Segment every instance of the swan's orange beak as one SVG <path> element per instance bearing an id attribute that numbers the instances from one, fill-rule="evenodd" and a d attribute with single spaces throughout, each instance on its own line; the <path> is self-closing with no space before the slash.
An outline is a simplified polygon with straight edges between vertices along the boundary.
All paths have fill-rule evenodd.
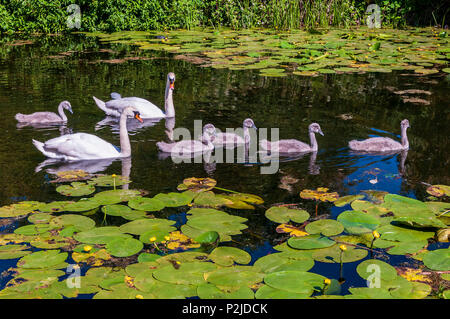
<path id="1" fill-rule="evenodd" d="M 172 89 L 173 91 L 174 87 L 174 82 L 171 82 L 170 85 L 170 89 Z"/>
<path id="2" fill-rule="evenodd" d="M 135 118 L 141 122 L 142 124 L 143 122 L 143 121 L 139 114 L 135 114 Z"/>

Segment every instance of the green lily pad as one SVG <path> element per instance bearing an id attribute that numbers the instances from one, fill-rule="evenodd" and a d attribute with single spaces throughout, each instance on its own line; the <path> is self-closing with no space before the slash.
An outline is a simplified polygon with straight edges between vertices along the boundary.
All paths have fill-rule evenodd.
<path id="1" fill-rule="evenodd" d="M 437 271 L 446 271 L 450 270 L 450 248 L 445 248 L 447 249 L 439 249 L 426 253 L 423 257 L 423 261 L 425 265 L 426 266 L 431 269 Z"/>
<path id="2" fill-rule="evenodd" d="M 317 235 L 312 235 L 301 237 L 293 237 L 289 238 L 288 243 L 289 246 L 293 248 L 300 249 L 316 249 L 329 247 L 334 245 L 336 242 L 332 240 L 327 237 L 326 237 L 316 234 Z"/>
<path id="3" fill-rule="evenodd" d="M 393 280 L 397 277 L 397 273 L 396 269 L 387 263 L 380 260 L 374 259 L 365 260 L 358 265 L 356 269 L 357 273 L 364 279 L 368 279 L 370 277 L 375 275 L 380 276 L 377 278 L 383 279 L 389 281 Z"/>
<path id="4" fill-rule="evenodd" d="M 84 198 L 82 199 L 81 199 L 77 202 L 69 204 L 66 205 L 64 210 L 70 212 L 82 212 L 94 209 L 99 207 L 100 205 L 97 201 L 89 199 Z"/>
<path id="5" fill-rule="evenodd" d="M 94 195 L 93 199 L 101 205 L 106 205 L 117 204 L 121 202 L 128 201 L 135 197 L 137 197 L 140 195 L 140 191 L 135 190 L 121 189 L 116 189 L 118 190 L 113 190 L 105 191 L 98 193 Z"/>
<path id="6" fill-rule="evenodd" d="M 344 227 L 346 232 L 350 234 L 360 234 L 368 232 L 371 232 L 377 228 L 380 223 L 377 218 L 374 217 L 363 212 L 357 211 L 344 211 L 337 217 L 337 221 L 341 223 Z"/>
<path id="7" fill-rule="evenodd" d="M 126 257 L 131 256 L 140 252 L 143 248 L 143 243 L 140 241 L 133 238 L 116 238 L 116 239 L 108 241 L 106 245 L 106 249 L 112 256 L 119 257 Z"/>
<path id="8" fill-rule="evenodd" d="M 294 259 L 288 258 L 286 254 L 280 253 L 274 253 L 262 257 L 257 260 L 254 264 L 254 266 L 264 273 L 269 273 L 274 272 L 291 270 L 298 271 L 307 271 L 311 269 L 314 265 L 314 260 L 310 257 L 305 256 L 302 258 L 298 258 Z"/>
<path id="9" fill-rule="evenodd" d="M 53 226 L 56 228 L 64 227 L 73 226 L 75 227 L 76 231 L 86 231 L 91 229 L 95 227 L 95 221 L 90 218 L 80 215 L 71 214 L 67 214 L 62 216 L 54 217 L 49 223 L 49 225 Z"/>
<path id="10" fill-rule="evenodd" d="M 165 206 L 165 204 L 161 201 L 157 199 L 154 198 L 136 197 L 129 200 L 128 205 L 129 206 L 134 209 L 144 211 L 157 211 L 162 210 Z"/>
<path id="11" fill-rule="evenodd" d="M 214 271 L 210 272 L 205 275 L 208 282 L 218 286 L 231 287 L 249 287 L 263 280 L 264 275 L 256 270 L 254 267 L 248 266 L 230 266 L 232 267 L 221 268 Z"/>
<path id="12" fill-rule="evenodd" d="M 226 267 L 231 266 L 235 263 L 242 264 L 247 264 L 251 262 L 251 257 L 248 253 L 243 250 L 237 248 L 231 247 L 227 247 L 221 246 L 223 247 L 218 247 L 213 250 L 209 256 L 210 259 L 215 263 L 221 266 L 225 266 Z"/>
<path id="13" fill-rule="evenodd" d="M 313 258 L 317 261 L 328 263 L 338 263 L 338 265 L 341 261 L 344 263 L 354 262 L 363 259 L 368 255 L 368 251 L 363 249 L 358 249 L 352 246 L 348 247 L 345 251 L 341 251 L 338 244 L 334 246 L 318 250 L 313 253 Z"/>
<path id="14" fill-rule="evenodd" d="M 263 285 L 256 291 L 255 296 L 256 299 L 306 299 L 311 295 L 312 291 L 310 288 L 308 289 L 305 288 L 302 293 L 297 293 L 289 291 L 274 288 L 268 285 Z"/>
<path id="15" fill-rule="evenodd" d="M 153 274 L 154 278 L 161 281 L 175 284 L 198 285 L 205 283 L 205 280 L 203 276 L 204 273 L 209 272 L 214 270 L 218 267 L 211 263 L 199 262 L 188 262 L 186 263 L 181 263 L 178 268 L 178 269 L 171 265 L 164 266 L 154 271 Z"/>
<path id="16" fill-rule="evenodd" d="M 186 193 L 172 193 L 164 194 L 160 193 L 162 194 L 158 194 L 153 198 L 162 202 L 165 206 L 166 207 L 175 207 L 184 206 L 188 204 L 192 201 L 193 197 Z"/>
<path id="17" fill-rule="evenodd" d="M 65 268 L 67 264 L 63 262 L 69 257 L 67 252 L 60 253 L 60 250 L 46 250 L 44 251 L 38 251 L 23 257 L 18 261 L 17 265 L 22 268 L 37 268 L 41 269 L 58 267 L 58 269 Z M 63 267 L 59 267 L 61 265 Z"/>
<path id="18" fill-rule="evenodd" d="M 107 226 L 103 227 L 100 227 L 85 231 L 80 232 L 74 235 L 74 239 L 78 241 L 83 243 L 94 244 L 105 244 L 112 240 L 119 238 L 131 238 L 131 236 L 122 232 L 117 226 Z"/>
<path id="19" fill-rule="evenodd" d="M 281 271 L 267 274 L 264 278 L 265 283 L 273 288 L 295 293 L 311 295 L 314 290 L 319 291 L 323 289 L 325 277 L 314 273 L 305 272 L 301 271 Z"/>
<path id="20" fill-rule="evenodd" d="M 95 186 L 88 184 L 80 182 L 72 182 L 71 185 L 62 185 L 56 188 L 56 191 L 61 194 L 66 196 L 70 196 L 74 197 L 83 196 L 91 194 L 95 192 Z"/>
<path id="21" fill-rule="evenodd" d="M 220 289 L 216 286 L 211 284 L 202 284 L 197 287 L 197 294 L 200 299 L 254 299 L 254 292 L 250 288 L 246 287 L 240 287 L 239 289 L 228 292 Z"/>
<path id="22" fill-rule="evenodd" d="M 340 234 L 344 229 L 344 226 L 339 222 L 334 220 L 328 219 L 321 219 L 323 220 L 318 220 L 313 222 L 306 225 L 305 230 L 307 232 L 310 234 L 321 234 L 324 236 L 331 236 Z"/>
<path id="23" fill-rule="evenodd" d="M 269 219 L 277 223 L 287 223 L 292 220 L 294 222 L 298 223 L 302 223 L 309 219 L 310 216 L 309 213 L 304 210 L 295 209 L 291 209 L 286 207 L 271 207 L 265 212 L 265 216 Z"/>
<path id="24" fill-rule="evenodd" d="M 89 184 L 91 184 L 102 187 L 108 187 L 119 186 L 123 185 L 128 184 L 131 182 L 128 178 L 123 176 L 117 175 L 114 177 L 111 175 L 104 175 L 106 176 L 101 176 L 95 177 L 89 180 Z"/>
<path id="25" fill-rule="evenodd" d="M 337 199 L 334 203 L 335 206 L 340 207 L 344 206 L 356 200 L 364 198 L 364 195 L 350 195 L 342 197 L 341 197 Z"/>
<path id="26" fill-rule="evenodd" d="M 141 235 L 147 232 L 155 230 L 169 232 L 176 230 L 173 226 L 176 222 L 172 220 L 153 218 L 155 219 L 140 219 L 129 222 L 124 224 L 119 227 L 119 230 L 124 233 L 129 233 L 135 235 Z"/>

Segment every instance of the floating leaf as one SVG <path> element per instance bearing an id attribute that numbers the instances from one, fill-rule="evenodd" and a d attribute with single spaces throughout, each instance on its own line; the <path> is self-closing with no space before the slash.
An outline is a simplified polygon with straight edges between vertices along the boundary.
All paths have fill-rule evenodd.
<path id="1" fill-rule="evenodd" d="M 309 213 L 304 210 L 295 209 L 291 209 L 286 207 L 279 206 L 279 207 L 274 206 L 265 211 L 265 215 L 267 218 L 277 223 L 287 223 L 292 220 L 294 222 L 298 223 L 302 223 L 309 219 Z"/>
<path id="2" fill-rule="evenodd" d="M 232 247 L 227 247 L 221 246 L 223 247 L 218 247 L 214 249 L 211 253 L 209 257 L 213 262 L 221 266 L 225 266 L 226 267 L 231 266 L 235 263 L 242 264 L 248 264 L 251 260 L 251 256 L 246 252 L 240 249 Z"/>
<path id="3" fill-rule="evenodd" d="M 298 249 L 316 249 L 329 247 L 334 245 L 336 243 L 335 242 L 327 237 L 326 237 L 319 235 L 307 235 L 309 236 L 299 237 L 293 237 L 289 238 L 288 243 L 289 246 Z"/>
<path id="4" fill-rule="evenodd" d="M 211 284 L 202 284 L 197 287 L 197 293 L 200 299 L 254 299 L 254 292 L 250 288 L 246 287 L 240 287 L 239 289 L 231 291 L 230 292 L 221 290 L 216 286 Z"/>
<path id="5" fill-rule="evenodd" d="M 199 178 L 191 177 L 193 178 L 188 178 L 183 180 L 183 184 L 180 185 L 176 188 L 179 190 L 190 190 L 194 192 L 199 192 L 206 191 L 210 190 L 214 188 L 217 182 L 213 179 L 209 178 Z"/>
<path id="6" fill-rule="evenodd" d="M 158 194 L 153 198 L 162 202 L 167 207 L 177 207 L 187 205 L 192 201 L 193 197 L 188 195 L 187 193 L 172 193 L 164 194 L 160 193 L 162 194 Z"/>
<path id="7" fill-rule="evenodd" d="M 131 199 L 140 195 L 140 191 L 135 190 L 121 189 L 116 189 L 118 190 L 113 190 L 105 191 L 95 194 L 93 198 L 95 201 L 102 205 L 118 204 L 118 203 L 131 200 Z"/>
<path id="8" fill-rule="evenodd" d="M 450 270 L 450 248 L 445 248 L 447 249 L 439 249 L 426 253 L 423 257 L 423 258 L 424 265 L 433 270 L 442 271 L 446 271 Z"/>
<path id="9" fill-rule="evenodd" d="M 300 271 L 307 271 L 311 269 L 314 265 L 314 261 L 311 257 L 305 256 L 302 258 L 292 259 L 287 257 L 287 255 L 282 253 L 273 253 L 260 258 L 254 263 L 254 267 L 258 268 L 261 272 L 268 273 L 274 272 L 291 270 Z"/>
<path id="10" fill-rule="evenodd" d="M 397 273 L 396 269 L 387 263 L 380 260 L 374 259 L 365 260 L 358 265 L 356 269 L 357 273 L 364 279 L 373 278 L 374 275 L 377 275 L 379 279 L 383 279 L 389 281 L 394 279 L 397 277 Z"/>
<path id="11" fill-rule="evenodd" d="M 107 242 L 106 246 L 106 250 L 112 255 L 116 257 L 127 257 L 136 254 L 142 250 L 143 246 L 142 242 L 133 238 L 117 238 Z"/>
<path id="12" fill-rule="evenodd" d="M 346 232 L 350 234 L 360 234 L 368 232 L 371 232 L 377 228 L 380 223 L 377 218 L 371 216 L 363 212 L 357 211 L 344 211 L 337 217 L 337 221 L 341 223 L 344 227 Z"/>
<path id="13" fill-rule="evenodd" d="M 328 193 L 328 188 L 327 188 L 320 187 L 315 190 L 312 190 L 306 189 L 300 192 L 300 197 L 304 199 L 311 199 L 318 200 L 324 202 L 332 202 L 336 201 L 339 197 L 339 195 L 335 192 Z"/>
<path id="14" fill-rule="evenodd" d="M 105 176 L 100 176 L 90 179 L 89 184 L 91 184 L 102 187 L 106 187 L 119 186 L 123 185 L 128 184 L 131 182 L 127 177 L 119 175 L 111 176 L 113 175 L 103 175 Z"/>
<path id="15" fill-rule="evenodd" d="M 205 280 L 203 276 L 204 272 L 209 272 L 214 270 L 218 267 L 211 263 L 197 262 L 189 262 L 185 263 L 181 263 L 178 269 L 170 265 L 164 266 L 158 269 L 153 272 L 153 276 L 158 280 L 170 283 L 176 284 L 195 285 L 199 285 L 205 283 Z"/>
<path id="16" fill-rule="evenodd" d="M 129 206 L 134 209 L 144 211 L 157 211 L 162 210 L 165 206 L 163 202 L 159 200 L 154 198 L 136 197 L 131 199 L 128 203 Z"/>
<path id="17" fill-rule="evenodd" d="M 313 253 L 313 258 L 317 261 L 328 263 L 338 263 L 338 265 L 341 261 L 345 263 L 357 261 L 363 259 L 368 255 L 368 251 L 363 249 L 358 249 L 354 247 L 349 247 L 344 251 L 341 250 L 338 245 L 334 245 L 334 246 L 318 250 Z"/>
<path id="18" fill-rule="evenodd" d="M 265 283 L 273 288 L 295 293 L 302 294 L 311 295 L 314 290 L 320 291 L 323 287 L 325 277 L 317 274 L 307 272 L 299 271 L 281 271 L 267 274 L 264 278 Z"/>
<path id="19" fill-rule="evenodd" d="M 301 230 L 297 227 L 287 224 L 279 224 L 281 225 L 277 226 L 276 231 L 278 233 L 287 233 L 291 235 L 291 236 L 300 237 L 309 235 L 310 234 L 306 232 Z"/>
<path id="20" fill-rule="evenodd" d="M 95 228 L 87 231 L 80 232 L 74 235 L 74 239 L 78 241 L 83 243 L 94 244 L 105 244 L 112 240 L 119 238 L 131 238 L 131 236 L 120 231 L 119 227 L 115 226 L 106 226 L 102 227 Z"/>
<path id="21" fill-rule="evenodd" d="M 92 185 L 80 182 L 72 182 L 71 185 L 62 185 L 56 188 L 56 191 L 63 195 L 75 197 L 88 195 L 93 193 L 94 191 L 95 193 L 95 187 Z"/>
<path id="22" fill-rule="evenodd" d="M 339 222 L 334 220 L 328 219 L 324 219 L 322 220 L 318 220 L 308 224 L 305 227 L 305 229 L 308 233 L 313 234 L 321 234 L 325 236 L 331 236 L 340 234 L 344 229 L 344 226 Z"/>
<path id="23" fill-rule="evenodd" d="M 155 219 L 140 219 L 129 222 L 124 224 L 119 227 L 119 230 L 124 233 L 129 233 L 135 235 L 141 235 L 147 232 L 154 230 L 170 232 L 177 229 L 171 225 L 175 225 L 175 221 L 164 219 L 153 218 Z"/>
<path id="24" fill-rule="evenodd" d="M 54 268 L 52 267 L 65 268 L 66 264 L 64 262 L 68 256 L 67 252 L 62 253 L 58 250 L 48 250 L 44 251 L 38 251 L 23 257 L 18 261 L 17 265 L 22 268 L 37 268 L 41 269 L 46 268 Z"/>
<path id="25" fill-rule="evenodd" d="M 341 207 L 346 205 L 356 200 L 364 198 L 364 195 L 350 195 L 342 197 L 341 197 L 334 201 L 334 205 L 338 207 Z"/>

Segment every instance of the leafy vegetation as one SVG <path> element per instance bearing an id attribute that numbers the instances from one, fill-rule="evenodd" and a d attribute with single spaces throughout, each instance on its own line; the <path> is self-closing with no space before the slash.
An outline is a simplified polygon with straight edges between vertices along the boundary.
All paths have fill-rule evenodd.
<path id="1" fill-rule="evenodd" d="M 181 28 L 190 29 L 197 27 L 211 27 L 218 29 L 224 26 L 236 29 L 263 27 L 282 29 L 312 28 L 333 26 L 338 27 L 346 27 L 365 24 L 367 2 L 362 0 L 258 0 L 254 1 L 244 0 L 209 0 L 205 1 L 195 0 L 137 0 L 133 1 L 121 0 L 94 1 L 78 0 L 81 13 L 81 31 L 103 31 L 110 32 L 126 30 L 164 30 Z M 66 22 L 70 13 L 66 10 L 73 2 L 69 0 L 49 0 L 45 1 L 29 0 L 0 0 L 0 31 L 38 32 L 53 33 L 70 31 Z M 445 25 L 446 7 L 443 0 L 435 0 L 425 3 L 419 0 L 397 0 L 393 1 L 375 0 L 381 9 L 383 26 L 402 27 L 406 25 Z"/>

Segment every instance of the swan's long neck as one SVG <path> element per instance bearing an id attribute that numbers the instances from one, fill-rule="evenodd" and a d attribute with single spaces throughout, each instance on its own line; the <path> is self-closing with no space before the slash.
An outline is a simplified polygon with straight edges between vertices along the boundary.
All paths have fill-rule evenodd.
<path id="1" fill-rule="evenodd" d="M 250 137 L 249 128 L 245 126 L 243 127 L 244 137 L 245 144 L 249 144 L 250 142 Z"/>
<path id="2" fill-rule="evenodd" d="M 205 143 L 207 147 L 212 149 L 213 147 L 214 149 L 214 144 L 212 142 L 212 137 L 206 133 L 205 132 L 202 136 L 202 142 L 204 145 Z"/>
<path id="3" fill-rule="evenodd" d="M 129 157 L 131 154 L 131 146 L 128 134 L 127 127 L 127 116 L 125 112 L 122 112 L 120 119 L 120 137 L 121 157 Z"/>
<path id="4" fill-rule="evenodd" d="M 315 135 L 315 133 L 311 131 L 310 133 L 309 131 L 310 143 L 311 151 L 316 152 L 318 150 L 318 146 L 317 141 Z"/>
<path id="5" fill-rule="evenodd" d="M 166 117 L 175 117 L 175 111 L 173 103 L 173 91 L 174 90 L 170 89 L 170 82 L 171 81 L 167 80 L 165 94 L 165 113 Z"/>
<path id="6" fill-rule="evenodd" d="M 63 121 L 67 121 L 67 117 L 64 112 L 63 106 L 62 102 L 61 104 L 59 104 L 58 108 L 58 112 Z"/>
<path id="7" fill-rule="evenodd" d="M 401 134 L 401 142 L 404 150 L 405 149 L 409 149 L 409 143 L 407 135 L 407 127 L 402 127 Z"/>

